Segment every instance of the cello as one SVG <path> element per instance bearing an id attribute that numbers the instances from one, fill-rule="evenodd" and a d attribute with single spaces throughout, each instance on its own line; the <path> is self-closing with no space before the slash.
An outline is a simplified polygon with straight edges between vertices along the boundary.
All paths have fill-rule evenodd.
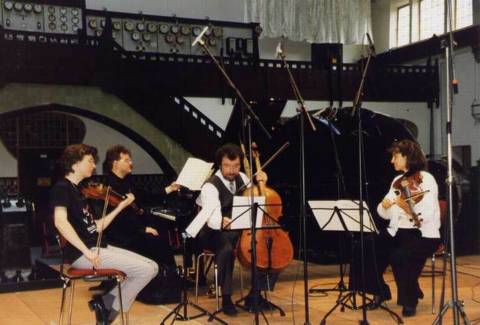
<path id="1" fill-rule="evenodd" d="M 247 189 L 243 192 L 243 196 L 250 196 L 252 189 L 255 196 L 265 196 L 265 215 L 262 222 L 262 227 L 268 227 L 265 229 L 259 229 L 256 233 L 256 243 L 257 269 L 264 271 L 279 272 L 286 268 L 293 258 L 293 246 L 287 232 L 280 228 L 268 229 L 271 226 L 278 226 L 278 222 L 282 215 L 282 203 L 280 195 L 274 190 L 268 187 L 263 181 L 259 181 L 257 186 L 253 186 Z M 250 267 L 252 262 L 251 245 L 251 230 L 243 230 L 240 237 L 237 248 L 237 256 L 241 264 L 245 267 Z M 261 166 L 258 152 L 256 148 L 253 152 L 257 172 L 261 170 Z M 252 179 L 252 174 L 249 165 L 248 160 L 244 157 L 244 166 L 248 176 Z M 241 149 L 245 152 L 243 145 Z"/>

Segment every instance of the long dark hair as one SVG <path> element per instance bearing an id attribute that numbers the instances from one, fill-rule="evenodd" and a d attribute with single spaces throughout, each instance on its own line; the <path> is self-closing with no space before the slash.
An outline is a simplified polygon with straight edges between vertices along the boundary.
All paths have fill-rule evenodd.
<path id="1" fill-rule="evenodd" d="M 420 147 L 416 142 L 409 140 L 399 140 L 401 141 L 396 141 L 390 146 L 389 152 L 393 154 L 398 153 L 402 154 L 403 156 L 407 157 L 407 164 L 408 174 L 410 175 L 423 170 L 427 171 L 427 162 L 425 157 Z"/>

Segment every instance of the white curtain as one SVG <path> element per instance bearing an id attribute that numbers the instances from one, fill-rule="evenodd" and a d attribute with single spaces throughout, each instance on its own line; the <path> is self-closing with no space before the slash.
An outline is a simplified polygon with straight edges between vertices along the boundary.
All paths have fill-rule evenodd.
<path id="1" fill-rule="evenodd" d="M 371 30 L 371 9 L 370 0 L 245 0 L 245 18 L 247 22 L 259 22 L 263 29 L 262 37 L 284 37 L 296 41 L 306 41 L 314 43 L 332 43 L 355 44 L 364 44 L 365 34 Z"/>

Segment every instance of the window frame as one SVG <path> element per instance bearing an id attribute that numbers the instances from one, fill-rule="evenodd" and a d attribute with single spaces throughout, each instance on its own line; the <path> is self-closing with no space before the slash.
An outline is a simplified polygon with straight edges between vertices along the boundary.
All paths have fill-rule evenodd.
<path id="1" fill-rule="evenodd" d="M 412 40 L 412 29 L 411 18 L 412 20 L 411 13 L 412 11 L 410 2 L 405 4 L 401 5 L 400 5 L 396 7 L 396 42 L 395 40 L 396 47 L 404 46 L 410 44 Z M 409 12 L 408 35 L 409 35 L 407 43 L 402 45 L 399 45 L 399 26 L 400 10 L 404 8 L 409 6 Z"/>
<path id="2" fill-rule="evenodd" d="M 397 0 L 395 4 L 392 4 L 391 15 L 395 15 L 395 19 L 394 34 L 390 33 L 391 37 L 394 36 L 394 42 L 390 42 L 392 48 L 404 46 L 420 41 L 425 40 L 431 37 L 421 38 L 422 19 L 421 18 L 422 14 L 421 7 L 421 3 L 425 0 L 415 0 L 411 1 L 401 0 Z M 409 11 L 408 34 L 409 35 L 407 44 L 399 45 L 399 32 L 400 28 L 399 21 L 399 11 L 406 7 L 410 7 Z M 452 0 L 453 4 L 452 13 L 452 25 L 454 31 L 460 29 L 457 27 L 458 19 L 458 9 L 459 0 Z M 448 9 L 446 0 L 441 0 L 444 5 L 442 34 L 438 35 L 439 36 L 445 34 L 448 29 L 446 18 Z M 474 25 L 473 8 L 473 0 L 471 0 L 472 6 L 472 25 L 463 26 L 462 28 Z M 415 26 L 415 31 L 413 30 Z"/>

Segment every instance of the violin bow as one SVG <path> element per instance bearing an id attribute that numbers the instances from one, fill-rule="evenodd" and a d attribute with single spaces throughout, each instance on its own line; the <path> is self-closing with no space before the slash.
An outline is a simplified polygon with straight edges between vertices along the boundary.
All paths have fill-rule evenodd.
<path id="1" fill-rule="evenodd" d="M 100 231 L 98 231 L 97 241 L 96 244 L 97 256 L 99 256 L 100 250 L 100 246 L 102 238 L 104 225 L 105 220 L 105 216 L 107 211 L 109 199 L 111 187 L 109 186 L 107 186 L 102 214 L 101 221 L 101 226 Z"/>
<path id="2" fill-rule="evenodd" d="M 418 197 L 423 195 L 431 191 L 429 190 L 425 190 L 427 191 L 422 191 L 414 194 L 404 200 L 404 201 L 408 201 L 406 202 L 413 200 Z"/>

